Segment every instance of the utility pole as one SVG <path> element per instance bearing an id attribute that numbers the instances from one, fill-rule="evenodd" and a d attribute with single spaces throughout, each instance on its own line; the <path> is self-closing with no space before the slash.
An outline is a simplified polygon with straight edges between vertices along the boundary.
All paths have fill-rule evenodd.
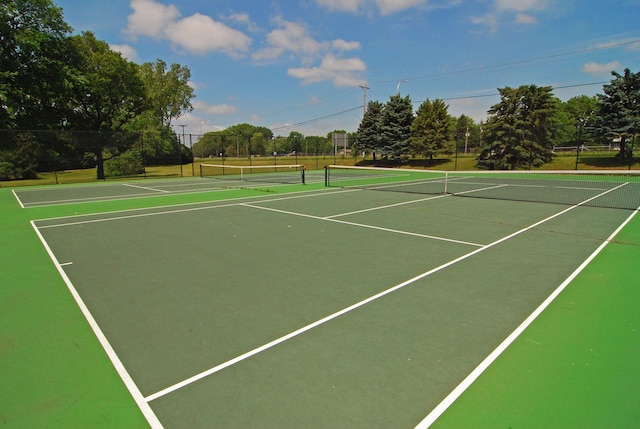
<path id="1" fill-rule="evenodd" d="M 363 117 L 365 113 L 366 115 L 366 91 L 371 88 L 369 88 L 365 82 L 365 84 L 358 86 L 363 89 L 364 93 L 363 112 Z"/>

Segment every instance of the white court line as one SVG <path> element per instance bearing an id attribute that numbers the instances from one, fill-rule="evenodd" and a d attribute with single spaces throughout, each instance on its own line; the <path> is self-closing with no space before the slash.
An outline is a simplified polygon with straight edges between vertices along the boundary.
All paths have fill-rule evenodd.
<path id="1" fill-rule="evenodd" d="M 34 222 L 43 222 L 55 220 L 63 220 L 76 218 L 100 216 L 104 214 L 121 213 L 129 213 L 139 211 L 155 210 L 159 209 L 162 211 L 146 213 L 107 217 L 98 219 L 82 220 L 57 224 L 38 226 L 42 229 L 61 227 L 104 222 L 163 215 L 221 208 L 239 206 L 244 203 L 239 202 L 235 202 L 220 204 L 218 200 L 217 202 L 205 202 L 189 203 L 149 208 L 132 209 L 113 212 L 98 213 L 34 220 Z M 269 202 L 326 195 L 328 191 L 322 191 L 322 193 L 289 196 L 280 198 L 274 198 L 260 202 Z M 252 197 L 240 197 L 235 199 L 223 200 L 224 201 L 237 201 L 253 199 L 264 198 L 264 196 L 254 196 Z M 330 194 L 354 191 L 331 191 Z M 182 208 L 171 210 L 162 210 L 171 207 L 180 207 Z M 185 208 L 185 206 L 191 206 L 198 205 L 202 207 Z M 300 191 L 304 193 L 310 191 Z"/>
<path id="2" fill-rule="evenodd" d="M 18 196 L 15 190 L 16 189 L 12 189 L 12 192 L 18 203 L 23 210 L 25 207 L 22 202 L 20 198 Z"/>
<path id="3" fill-rule="evenodd" d="M 151 427 L 161 429 L 162 425 L 131 377 L 117 355 L 82 299 L 46 241 L 33 221 L 31 221 L 31 224 L 54 264 L 77 304 L 119 375 Z"/>
<path id="4" fill-rule="evenodd" d="M 124 183 L 121 185 L 125 186 L 140 189 L 158 192 L 163 193 L 171 193 L 171 191 L 157 189 L 149 187 L 142 186 L 131 184 Z"/>
<path id="5" fill-rule="evenodd" d="M 202 193 L 227 192 L 243 189 L 251 190 L 261 188 L 260 183 L 252 186 L 234 187 L 204 187 L 200 189 L 196 189 L 181 191 L 161 191 L 156 189 L 130 185 L 131 186 L 154 191 L 153 193 L 107 196 L 102 196 L 81 198 L 43 201 L 30 203 L 26 203 L 22 208 L 40 208 L 44 207 L 91 203 L 107 201 L 120 201 L 133 199 L 154 198 L 167 195 L 189 195 Z M 287 184 L 274 184 L 269 187 L 277 187 L 288 186 Z M 195 182 L 196 185 L 207 183 L 211 183 L 211 181 L 205 182 Z M 189 184 L 175 185 L 178 186 L 189 186 Z M 115 185 L 107 185 L 101 187 L 116 186 Z M 25 190 L 25 192 L 41 190 Z M 229 181 L 228 184 L 237 183 Z M 236 182 L 239 183 L 247 183 L 245 182 Z"/>
<path id="6" fill-rule="evenodd" d="M 442 195 L 432 196 L 425 198 L 403 202 L 382 206 L 365 209 L 349 212 L 328 216 L 322 218 L 327 220 L 351 215 L 369 212 L 383 209 L 396 207 L 400 206 L 405 205 L 437 199 L 445 197 L 450 196 L 450 194 L 440 194 Z"/>
<path id="7" fill-rule="evenodd" d="M 323 221 L 338 223 L 353 226 L 371 229 L 405 235 L 435 240 L 467 245 L 477 247 L 481 247 L 485 245 L 476 243 L 463 241 L 441 237 L 398 230 L 375 226 L 373 225 L 363 224 L 335 219 L 331 217 L 321 217 L 271 208 L 254 205 L 246 203 L 241 205 L 257 209 L 276 212 L 294 216 L 305 217 Z M 396 206 L 395 204 L 388 207 Z"/>
<path id="8" fill-rule="evenodd" d="M 153 193 L 137 194 L 125 195 L 105 196 L 81 198 L 58 200 L 52 200 L 40 202 L 27 203 L 25 208 L 39 208 L 55 206 L 61 206 L 79 204 L 119 201 L 134 199 L 154 198 L 166 195 L 155 192 Z M 184 195 L 213 192 L 227 192 L 233 189 L 207 188 L 183 192 L 170 192 L 171 195 Z"/>
<path id="9" fill-rule="evenodd" d="M 359 308 L 431 275 L 467 259 L 532 229 L 536 228 L 540 225 L 565 214 L 570 211 L 588 202 L 613 190 L 613 189 L 570 207 L 522 229 L 437 267 L 381 292 L 312 323 L 234 358 L 150 395 L 145 398 L 148 403 L 196 382 L 280 344 Z"/>

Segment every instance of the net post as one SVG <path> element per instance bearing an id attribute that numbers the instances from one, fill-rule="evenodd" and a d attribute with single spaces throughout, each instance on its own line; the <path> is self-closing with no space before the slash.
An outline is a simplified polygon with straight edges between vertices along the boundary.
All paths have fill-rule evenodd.
<path id="1" fill-rule="evenodd" d="M 201 178 L 204 177 L 203 174 L 203 169 L 202 164 L 203 163 L 199 164 L 200 176 Z"/>
<path id="2" fill-rule="evenodd" d="M 329 185 L 329 166 L 327 165 L 326 164 L 324 168 L 325 172 L 325 187 L 328 187 Z"/>
<path id="3" fill-rule="evenodd" d="M 302 185 L 306 185 L 306 181 L 305 174 L 306 166 L 304 165 L 302 165 L 301 170 Z"/>
<path id="4" fill-rule="evenodd" d="M 448 192 L 448 176 L 449 172 L 447 171 L 445 171 L 444 186 L 444 194 L 446 195 Z"/>

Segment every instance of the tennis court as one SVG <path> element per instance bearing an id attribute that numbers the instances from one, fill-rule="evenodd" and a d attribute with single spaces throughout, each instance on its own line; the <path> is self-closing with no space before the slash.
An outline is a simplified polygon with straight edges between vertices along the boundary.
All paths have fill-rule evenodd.
<path id="1" fill-rule="evenodd" d="M 381 192 L 362 186 L 362 178 L 340 177 L 355 186 L 323 187 L 321 175 L 309 175 L 310 185 L 264 185 L 234 189 L 200 189 L 197 182 L 171 181 L 142 186 L 56 187 L 14 192 L 24 210 L 43 216 L 30 216 L 35 231 L 147 423 L 154 427 L 395 427 L 429 427 L 470 386 L 591 260 L 609 242 L 638 253 L 640 236 L 619 234 L 638 211 L 611 203 L 623 199 L 625 205 L 640 206 L 636 178 L 619 198 L 618 184 L 566 186 L 576 198 L 568 203 L 507 200 L 492 194 L 486 198 L 460 198 L 451 193 L 424 191 Z M 476 178 L 461 186 L 458 194 L 493 192 L 498 186 Z M 386 173 L 367 171 L 378 189 Z M 163 193 L 166 200 L 148 200 L 149 191 Z M 120 201 L 110 210 L 93 210 L 90 201 L 100 208 Z M 416 178 L 391 179 L 416 185 Z M 627 350 L 639 349 L 637 335 Z M 587 204 L 601 199 L 607 203 L 594 207 Z M 184 196 L 198 196 L 198 201 L 183 201 Z M 428 177 L 421 185 L 438 180 Z"/>

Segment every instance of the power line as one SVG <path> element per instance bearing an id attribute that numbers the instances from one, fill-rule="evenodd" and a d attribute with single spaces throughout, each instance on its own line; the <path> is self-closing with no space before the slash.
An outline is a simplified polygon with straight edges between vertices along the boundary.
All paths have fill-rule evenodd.
<path id="1" fill-rule="evenodd" d="M 576 55 L 590 53 L 623 47 L 638 44 L 640 39 L 636 38 L 622 42 L 603 46 L 598 46 L 590 48 L 539 57 L 520 60 L 504 63 L 492 65 L 446 72 L 405 78 L 412 81 L 428 80 L 469 73 L 474 73 L 507 67 L 518 66 L 535 63 L 545 64 L 549 60 L 556 60 Z M 397 83 L 397 79 L 373 82 L 372 85 Z"/>
<path id="2" fill-rule="evenodd" d="M 312 119 L 292 124 L 285 125 L 271 128 L 272 131 L 284 129 L 288 129 L 293 128 L 297 126 L 306 125 L 317 122 L 332 117 L 337 116 L 357 110 L 361 109 L 362 106 L 355 107 L 344 110 Z"/>
<path id="3" fill-rule="evenodd" d="M 292 124 L 289 124 L 277 127 L 271 128 L 272 131 L 290 129 L 299 126 L 306 125 L 318 122 L 322 120 L 341 115 L 360 109 L 364 106 L 359 106 L 326 115 L 316 118 L 307 120 Z M 448 101 L 468 99 L 493 97 L 501 95 L 497 92 L 494 93 L 475 95 L 448 97 L 441 99 L 444 101 Z M 608 81 L 597 82 L 556 86 L 551 86 L 552 90 L 561 89 L 572 88 L 599 85 L 603 85 L 609 83 Z M 417 104 L 422 103 L 426 100 L 420 101 L 413 101 L 412 104 Z"/>

